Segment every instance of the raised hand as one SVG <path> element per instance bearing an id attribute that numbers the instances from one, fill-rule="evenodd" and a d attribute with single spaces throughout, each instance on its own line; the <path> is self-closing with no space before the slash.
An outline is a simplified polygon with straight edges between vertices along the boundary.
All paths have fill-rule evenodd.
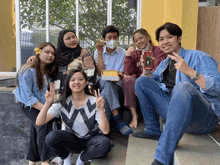
<path id="1" fill-rule="evenodd" d="M 100 96 L 100 89 L 98 89 L 98 93 L 96 90 L 95 92 L 96 102 L 96 106 L 98 109 L 99 110 L 103 110 L 104 112 L 104 107 L 105 99 L 104 101 L 103 97 Z"/>
<path id="2" fill-rule="evenodd" d="M 176 53 L 174 51 L 172 55 L 168 55 L 168 57 L 172 58 L 171 59 L 176 61 L 176 64 L 175 62 L 174 67 L 182 73 L 186 75 L 190 75 L 189 74 L 193 69 L 188 66 L 183 58 Z"/>
<path id="3" fill-rule="evenodd" d="M 101 52 L 103 51 L 103 43 L 104 42 L 100 41 L 100 39 L 98 39 L 96 45 L 96 49 Z"/>
<path id="4" fill-rule="evenodd" d="M 146 51 L 142 51 L 141 59 L 140 60 L 141 64 L 143 67 L 143 74 L 147 74 L 150 73 L 151 69 L 144 69 L 144 55 Z M 153 57 L 152 58 L 152 62 L 154 66 L 154 62 L 157 60 Z"/>
<path id="5" fill-rule="evenodd" d="M 55 94 L 55 85 L 56 84 L 52 83 L 50 85 L 50 91 L 47 90 L 45 96 L 46 102 L 50 104 L 52 104 L 54 102 Z"/>
<path id="6" fill-rule="evenodd" d="M 36 56 L 32 55 L 34 56 L 29 57 L 27 61 L 27 63 L 31 63 L 35 60 Z"/>
<path id="7" fill-rule="evenodd" d="M 126 56 L 130 56 L 132 52 L 136 51 L 135 47 L 129 44 L 129 48 L 127 49 L 125 57 Z"/>

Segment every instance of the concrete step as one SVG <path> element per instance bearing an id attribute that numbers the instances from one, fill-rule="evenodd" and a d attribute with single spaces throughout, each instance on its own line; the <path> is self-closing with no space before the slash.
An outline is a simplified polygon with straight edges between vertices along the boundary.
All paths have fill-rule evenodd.
<path id="1" fill-rule="evenodd" d="M 186 133 L 185 132 L 177 147 L 174 154 L 174 161 L 173 165 L 220 165 L 220 128 L 218 128 L 218 130 L 210 135 L 211 134 L 205 135 L 198 135 Z M 157 145 L 158 141 L 153 140 L 143 139 L 136 138 L 131 135 L 129 137 L 127 150 L 126 161 L 125 165 L 149 165 L 153 162 L 154 158 L 153 158 Z M 134 132 L 138 131 L 142 131 L 144 128 L 144 123 L 141 123 L 137 129 L 134 129 Z M 163 123 L 163 129 L 164 127 L 164 122 L 160 122 Z"/>
<path id="2" fill-rule="evenodd" d="M 114 145 L 114 146 L 110 152 L 105 158 L 101 159 L 96 159 L 92 161 L 91 165 L 125 165 L 126 156 L 127 150 L 128 140 L 128 136 L 125 136 L 120 133 L 116 128 L 112 128 L 114 129 L 112 133 L 110 135 L 110 139 L 113 141 Z"/>
<path id="3" fill-rule="evenodd" d="M 0 87 L 5 87 L 14 86 L 15 84 L 15 76 L 0 76 Z"/>
<path id="4" fill-rule="evenodd" d="M 193 134 L 185 133 L 181 140 L 180 141 L 175 151 L 174 156 L 174 165 L 219 165 L 220 163 L 220 146 L 211 138 L 209 134 L 207 135 L 197 135 Z M 220 133 L 220 130 L 217 131 Z"/>
<path id="5" fill-rule="evenodd" d="M 154 140 L 144 139 L 136 138 L 131 135 L 129 135 L 128 145 L 127 150 L 126 160 L 125 165 L 149 165 L 153 162 L 154 158 L 153 158 L 158 141 Z M 138 128 L 134 129 L 133 128 L 133 132 L 136 132 L 144 130 L 144 124 L 143 122 L 139 124 Z"/>

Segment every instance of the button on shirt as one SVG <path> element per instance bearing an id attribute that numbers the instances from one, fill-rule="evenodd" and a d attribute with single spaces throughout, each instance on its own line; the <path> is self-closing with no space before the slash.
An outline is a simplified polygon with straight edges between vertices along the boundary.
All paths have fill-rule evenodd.
<path id="1" fill-rule="evenodd" d="M 107 52 L 106 47 L 106 46 L 103 47 L 103 51 L 102 53 L 105 69 L 106 70 L 117 70 L 121 72 L 125 71 L 124 70 L 124 66 L 123 64 L 126 52 L 123 48 L 119 47 L 117 47 L 115 51 L 114 51 L 112 55 Z M 98 56 L 98 51 L 96 50 L 94 54 L 94 58 L 97 64 Z"/>
<path id="2" fill-rule="evenodd" d="M 196 89 L 207 99 L 211 102 L 212 108 L 217 117 L 220 119 L 220 75 L 218 69 L 218 64 L 214 58 L 213 58 L 209 55 L 201 51 L 197 50 L 188 50 L 181 47 L 178 53 L 178 55 L 182 57 L 184 59 L 188 66 L 195 70 L 201 74 L 204 75 L 205 79 L 206 91 L 202 90 L 202 88 L 197 85 L 190 77 L 182 73 L 178 70 L 176 72 L 176 78 L 175 83 L 184 82 L 182 81 L 188 82 L 195 86 Z M 169 63 L 170 59 L 168 56 L 165 60 L 163 60 L 152 75 L 151 78 L 155 80 L 159 83 L 160 88 L 165 91 L 169 92 L 165 85 L 162 81 L 164 79 L 163 74 Z"/>

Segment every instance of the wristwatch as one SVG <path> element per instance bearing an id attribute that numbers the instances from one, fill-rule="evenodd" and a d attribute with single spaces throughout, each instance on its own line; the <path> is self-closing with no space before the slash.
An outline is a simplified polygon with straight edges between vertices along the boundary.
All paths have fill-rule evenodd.
<path id="1" fill-rule="evenodd" d="M 196 74 L 195 72 L 193 79 L 191 80 L 195 81 L 199 79 L 200 77 L 200 72 L 199 74 L 196 70 Z"/>

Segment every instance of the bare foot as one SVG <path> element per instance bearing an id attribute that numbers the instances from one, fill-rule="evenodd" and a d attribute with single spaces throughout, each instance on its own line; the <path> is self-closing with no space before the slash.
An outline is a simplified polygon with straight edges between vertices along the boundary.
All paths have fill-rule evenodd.
<path id="1" fill-rule="evenodd" d="M 132 120 L 130 124 L 129 125 L 130 128 L 137 128 L 138 122 L 138 115 L 134 116 L 132 116 Z"/>

